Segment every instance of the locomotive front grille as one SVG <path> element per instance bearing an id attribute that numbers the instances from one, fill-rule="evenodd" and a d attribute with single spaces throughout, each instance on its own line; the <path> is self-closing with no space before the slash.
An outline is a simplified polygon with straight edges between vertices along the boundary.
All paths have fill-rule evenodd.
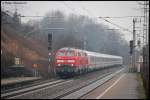
<path id="1" fill-rule="evenodd" d="M 75 72 L 75 67 L 70 65 L 59 65 L 61 66 L 57 66 L 56 71 L 59 73 L 71 73 Z"/>

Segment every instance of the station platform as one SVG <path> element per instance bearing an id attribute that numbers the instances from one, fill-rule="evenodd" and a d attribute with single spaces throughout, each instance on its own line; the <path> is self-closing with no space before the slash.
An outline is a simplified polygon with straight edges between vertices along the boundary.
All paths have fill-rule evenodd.
<path id="1" fill-rule="evenodd" d="M 139 73 L 133 73 L 125 72 L 123 73 L 118 75 L 107 82 L 93 91 L 87 95 L 81 98 L 82 99 L 146 99 L 143 86 L 142 81 L 142 80 Z"/>
<path id="2" fill-rule="evenodd" d="M 11 78 L 1 79 L 1 86 L 9 85 L 14 84 L 25 82 L 33 81 L 41 79 L 41 77 L 13 77 L 15 78 Z"/>
<path id="3" fill-rule="evenodd" d="M 103 93 L 103 97 L 101 94 L 101 99 L 109 98 L 114 99 L 140 99 L 138 91 L 138 84 L 139 86 L 137 79 L 137 75 L 132 73 L 127 73 L 122 75 L 110 86 L 113 86 L 109 88 L 109 92 L 107 88 L 107 90 L 108 92 L 104 94 Z"/>

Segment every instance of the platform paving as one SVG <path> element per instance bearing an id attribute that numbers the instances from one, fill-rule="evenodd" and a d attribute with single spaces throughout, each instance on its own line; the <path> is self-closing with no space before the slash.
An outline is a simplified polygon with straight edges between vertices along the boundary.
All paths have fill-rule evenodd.
<path id="1" fill-rule="evenodd" d="M 113 86 L 115 87 L 113 87 L 106 93 L 100 98 L 102 99 L 106 98 L 110 99 L 108 98 L 115 99 L 139 99 L 137 87 L 138 87 L 137 74 L 133 73 L 127 73 L 123 75 L 125 76 L 121 78 L 116 85 Z"/>
<path id="2" fill-rule="evenodd" d="M 141 88 L 140 83 L 138 78 L 139 78 L 137 73 L 123 73 L 119 75 L 109 81 L 103 85 L 99 87 L 93 91 L 86 95 L 81 98 L 82 99 L 146 99 L 140 97 L 141 93 L 140 91 L 139 93 L 139 88 Z"/>

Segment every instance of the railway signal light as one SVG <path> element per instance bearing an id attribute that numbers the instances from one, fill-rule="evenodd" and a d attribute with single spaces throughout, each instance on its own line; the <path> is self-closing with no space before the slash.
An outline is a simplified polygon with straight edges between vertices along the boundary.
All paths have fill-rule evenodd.
<path id="1" fill-rule="evenodd" d="M 51 53 L 49 51 L 48 55 L 51 56 Z"/>
<path id="2" fill-rule="evenodd" d="M 51 51 L 52 43 L 52 34 L 49 33 L 48 36 L 48 46 L 49 44 L 48 49 L 50 51 Z"/>
<path id="3" fill-rule="evenodd" d="M 133 40 L 130 40 L 130 54 L 134 53 L 133 52 Z"/>
<path id="4" fill-rule="evenodd" d="M 49 33 L 48 36 L 48 42 L 51 42 L 52 40 L 52 34 Z"/>
<path id="5" fill-rule="evenodd" d="M 48 50 L 51 51 L 51 46 L 50 47 L 49 45 Z"/>
<path id="6" fill-rule="evenodd" d="M 140 48 L 141 43 L 140 39 L 139 41 L 138 39 L 137 43 Z"/>

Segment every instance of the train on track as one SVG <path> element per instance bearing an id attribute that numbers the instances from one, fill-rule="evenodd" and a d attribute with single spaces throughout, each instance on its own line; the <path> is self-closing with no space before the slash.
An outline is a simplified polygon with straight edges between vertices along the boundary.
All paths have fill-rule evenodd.
<path id="1" fill-rule="evenodd" d="M 117 65 L 122 65 L 123 61 L 122 62 L 122 57 L 118 56 L 111 55 L 88 51 L 74 48 L 66 47 L 65 47 L 56 51 L 55 60 L 55 66 L 56 74 L 61 77 L 66 76 L 71 76 L 78 75 L 80 74 L 89 72 L 103 68 L 109 67 Z"/>

